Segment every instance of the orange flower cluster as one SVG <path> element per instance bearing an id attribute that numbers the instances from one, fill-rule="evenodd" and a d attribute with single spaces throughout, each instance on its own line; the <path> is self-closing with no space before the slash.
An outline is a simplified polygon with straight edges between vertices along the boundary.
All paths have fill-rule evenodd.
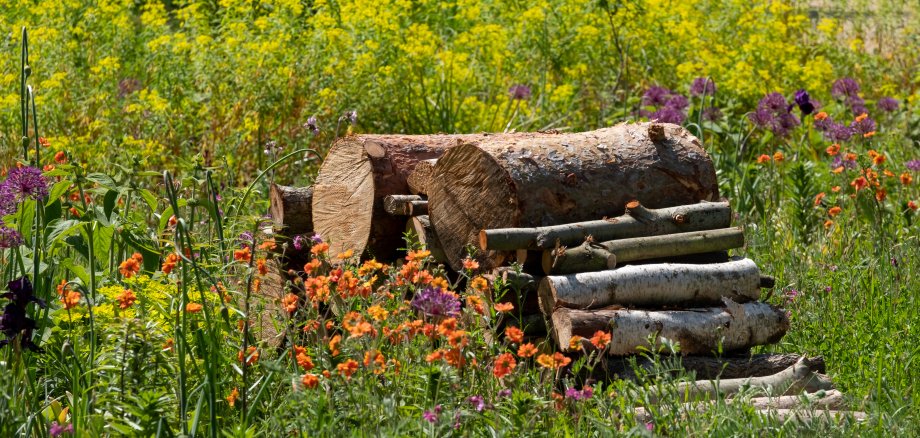
<path id="1" fill-rule="evenodd" d="M 122 262 L 119 267 L 119 271 L 121 275 L 125 278 L 131 278 L 137 274 L 140 270 L 140 266 L 143 260 L 142 254 L 138 253 L 134 253 L 131 257 Z"/>
<path id="2" fill-rule="evenodd" d="M 239 261 L 245 263 L 250 263 L 252 255 L 250 249 L 247 245 L 242 248 L 234 251 L 233 256 L 234 260 Z"/>
<path id="3" fill-rule="evenodd" d="M 129 289 L 124 289 L 120 294 L 116 296 L 116 299 L 119 303 L 119 308 L 123 310 L 130 308 L 134 304 L 137 299 L 137 297 L 134 292 Z"/>
<path id="4" fill-rule="evenodd" d="M 179 256 L 175 253 L 168 254 L 161 267 L 162 272 L 166 274 L 170 274 L 175 267 L 179 260 Z"/>
<path id="5" fill-rule="evenodd" d="M 260 356 L 259 352 L 255 346 L 249 346 L 246 351 L 245 356 L 243 351 L 238 351 L 238 355 L 237 357 L 239 362 L 243 363 L 245 358 L 245 365 L 252 365 L 258 362 Z"/>
<path id="6" fill-rule="evenodd" d="M 344 362 L 338 364 L 336 368 L 340 375 L 342 375 L 346 380 L 350 380 L 351 377 L 357 372 L 358 366 L 358 362 L 353 359 L 349 359 Z"/>
<path id="7" fill-rule="evenodd" d="M 503 353 L 496 357 L 493 367 L 493 374 L 495 377 L 500 379 L 505 377 L 510 374 L 515 368 L 517 364 L 514 356 L 510 353 Z"/>
<path id="8" fill-rule="evenodd" d="M 307 353 L 306 348 L 301 346 L 293 346 L 296 363 L 305 371 L 309 371 L 314 368 L 314 364 L 311 357 Z"/>
<path id="9" fill-rule="evenodd" d="M 552 356 L 545 354 L 541 354 L 537 359 L 537 363 L 546 368 L 555 369 L 567 366 L 571 362 L 571 358 L 568 357 L 556 351 Z"/>

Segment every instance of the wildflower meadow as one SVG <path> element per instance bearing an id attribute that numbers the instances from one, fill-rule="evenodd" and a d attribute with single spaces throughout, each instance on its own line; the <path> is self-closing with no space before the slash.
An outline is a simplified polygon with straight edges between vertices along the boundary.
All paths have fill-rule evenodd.
<path id="1" fill-rule="evenodd" d="M 920 436 L 920 252 L 920 29 L 917 4 L 894 0 L 797 1 L 793 0 L 538 0 L 526 2 L 481 0 L 218 0 L 0 0 L 0 436 L 643 436 Z M 687 412 L 678 384 L 694 377 L 680 370 L 680 344 L 643 352 L 653 366 L 636 369 L 636 380 L 584 379 L 600 364 L 612 334 L 601 330 L 587 340 L 595 349 L 581 354 L 564 353 L 547 337 L 533 335 L 523 317 L 515 285 L 488 275 L 471 256 L 457 273 L 442 264 L 409 232 L 399 260 L 380 260 L 350 251 L 333 252 L 325 235 L 278 235 L 268 214 L 271 183 L 308 187 L 334 141 L 359 132 L 413 134 L 591 130 L 637 120 L 680 124 L 697 137 L 715 165 L 718 184 L 747 240 L 732 254 L 752 257 L 776 282 L 761 298 L 786 309 L 792 326 L 780 343 L 753 350 L 823 356 L 833 382 L 866 417 L 807 422 L 762 415 L 743 404 L 717 400 L 709 408 Z M 278 259 L 296 250 L 302 259 L 278 281 Z M 653 422 L 637 415 L 637 406 L 654 412 Z"/>

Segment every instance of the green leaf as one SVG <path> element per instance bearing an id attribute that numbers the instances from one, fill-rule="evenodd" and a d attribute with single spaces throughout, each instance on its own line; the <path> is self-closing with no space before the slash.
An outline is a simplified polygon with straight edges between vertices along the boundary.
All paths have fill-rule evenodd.
<path id="1" fill-rule="evenodd" d="M 106 218 L 111 219 L 112 213 L 116 205 L 119 194 L 116 190 L 108 190 L 105 195 L 103 201 L 103 210 Z"/>
<path id="2" fill-rule="evenodd" d="M 113 226 L 106 226 L 96 228 L 93 233 L 94 255 L 98 266 L 107 266 L 107 264 L 115 231 Z"/>
<path id="3" fill-rule="evenodd" d="M 84 285 L 90 285 L 90 279 L 89 275 L 84 267 L 79 265 L 75 264 L 72 259 L 68 258 L 61 261 L 62 266 L 80 279 Z"/>
<path id="4" fill-rule="evenodd" d="M 103 187 L 114 190 L 118 188 L 116 182 L 110 176 L 100 173 L 92 173 L 86 176 L 88 180 L 98 184 Z"/>
<path id="5" fill-rule="evenodd" d="M 155 211 L 158 204 L 158 200 L 154 194 L 148 190 L 144 189 L 139 189 L 137 191 L 147 204 L 151 211 Z"/>
<path id="6" fill-rule="evenodd" d="M 68 180 L 63 180 L 54 184 L 50 192 L 46 205 L 49 205 L 54 202 L 58 201 L 60 197 L 67 193 L 71 186 L 72 186 L 72 182 Z"/>

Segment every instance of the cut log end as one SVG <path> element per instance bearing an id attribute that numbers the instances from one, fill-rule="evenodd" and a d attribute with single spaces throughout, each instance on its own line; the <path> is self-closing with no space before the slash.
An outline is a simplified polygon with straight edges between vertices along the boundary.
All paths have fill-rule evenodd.
<path id="1" fill-rule="evenodd" d="M 329 152 L 316 180 L 313 204 L 314 225 L 318 234 L 330 245 L 330 253 L 335 254 L 351 249 L 358 255 L 365 250 L 371 233 L 374 205 L 374 181 L 372 166 L 365 146 L 350 137 L 338 141 Z"/>

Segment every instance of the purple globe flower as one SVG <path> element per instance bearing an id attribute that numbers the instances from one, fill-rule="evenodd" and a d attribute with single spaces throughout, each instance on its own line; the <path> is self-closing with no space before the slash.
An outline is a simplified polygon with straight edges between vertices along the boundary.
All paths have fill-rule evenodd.
<path id="1" fill-rule="evenodd" d="M 874 120 L 869 117 L 865 117 L 859 120 L 855 120 L 851 123 L 850 127 L 855 133 L 864 134 L 875 131 L 876 129 L 876 124 Z"/>
<path id="2" fill-rule="evenodd" d="M 858 95 L 860 88 L 859 84 L 857 83 L 855 79 L 849 77 L 845 77 L 836 80 L 833 84 L 831 94 L 838 99 L 842 99 Z"/>
<path id="3" fill-rule="evenodd" d="M 679 110 L 684 110 L 689 107 L 689 100 L 685 96 L 678 94 L 673 94 L 668 100 L 664 106 Z"/>
<path id="4" fill-rule="evenodd" d="M 490 407 L 485 401 L 483 397 L 479 395 L 468 397 L 467 401 L 472 404 L 474 409 L 478 412 L 481 412 L 486 409 Z"/>
<path id="5" fill-rule="evenodd" d="M 298 251 L 302 250 L 304 246 L 304 242 L 305 238 L 301 235 L 298 235 L 293 238 L 292 242 L 294 249 Z"/>
<path id="6" fill-rule="evenodd" d="M 0 249 L 16 248 L 22 245 L 23 241 L 22 237 L 20 233 L 14 229 L 3 226 L 0 223 Z"/>
<path id="7" fill-rule="evenodd" d="M 907 168 L 908 169 L 912 171 L 920 171 L 920 160 L 911 160 L 905 163 L 905 164 Z"/>
<path id="8" fill-rule="evenodd" d="M 761 99 L 756 110 L 747 116 L 758 128 L 771 131 L 775 135 L 779 137 L 784 137 L 788 135 L 790 131 L 800 124 L 799 120 L 795 115 L 790 112 L 790 107 L 785 98 L 782 94 L 775 92 L 767 95 Z"/>
<path id="9" fill-rule="evenodd" d="M 844 124 L 836 123 L 832 123 L 830 127 L 824 133 L 825 138 L 831 141 L 836 142 L 841 142 L 849 140 L 854 134 L 854 130 L 850 127 Z"/>
<path id="10" fill-rule="evenodd" d="M 528 100 L 531 96 L 531 89 L 529 86 L 522 84 L 517 84 L 509 88 L 509 94 L 512 100 Z"/>
<path id="11" fill-rule="evenodd" d="M 58 424 L 55 420 L 51 425 L 49 429 L 49 435 L 56 438 L 66 433 L 69 434 L 73 434 L 74 432 L 73 424 L 62 425 Z"/>
<path id="12" fill-rule="evenodd" d="M 846 102 L 849 106 L 853 114 L 857 116 L 863 114 L 868 114 L 868 110 L 863 99 L 857 95 L 846 98 Z"/>
<path id="13" fill-rule="evenodd" d="M 3 184 L 11 192 L 21 200 L 27 197 L 36 200 L 41 200 L 46 199 L 49 193 L 48 182 L 42 174 L 41 170 L 33 167 L 23 167 L 10 169 L 7 179 Z"/>
<path id="14" fill-rule="evenodd" d="M 716 91 L 716 86 L 712 79 L 703 77 L 698 77 L 693 80 L 690 89 L 690 94 L 695 97 L 709 95 L 715 95 Z"/>
<path id="15" fill-rule="evenodd" d="M 891 97 L 883 97 L 878 101 L 877 105 L 879 109 L 885 112 L 891 112 L 896 111 L 899 107 L 899 101 Z"/>
<path id="16" fill-rule="evenodd" d="M 642 106 L 658 106 L 665 105 L 674 93 L 673 91 L 664 87 L 656 86 L 652 86 L 645 91 L 642 97 Z"/>
<path id="17" fill-rule="evenodd" d="M 680 110 L 669 106 L 665 106 L 649 115 L 649 119 L 664 123 L 680 124 L 684 122 L 687 116 Z"/>
<path id="18" fill-rule="evenodd" d="M 460 301 L 455 295 L 445 291 L 438 287 L 428 287 L 420 293 L 416 294 L 411 303 L 412 307 L 430 316 L 444 316 L 451 317 L 459 315 L 460 311 Z"/>
<path id="19" fill-rule="evenodd" d="M 703 119 L 709 121 L 714 122 L 718 121 L 722 119 L 722 113 L 720 109 L 716 107 L 708 107 L 703 110 Z"/>

